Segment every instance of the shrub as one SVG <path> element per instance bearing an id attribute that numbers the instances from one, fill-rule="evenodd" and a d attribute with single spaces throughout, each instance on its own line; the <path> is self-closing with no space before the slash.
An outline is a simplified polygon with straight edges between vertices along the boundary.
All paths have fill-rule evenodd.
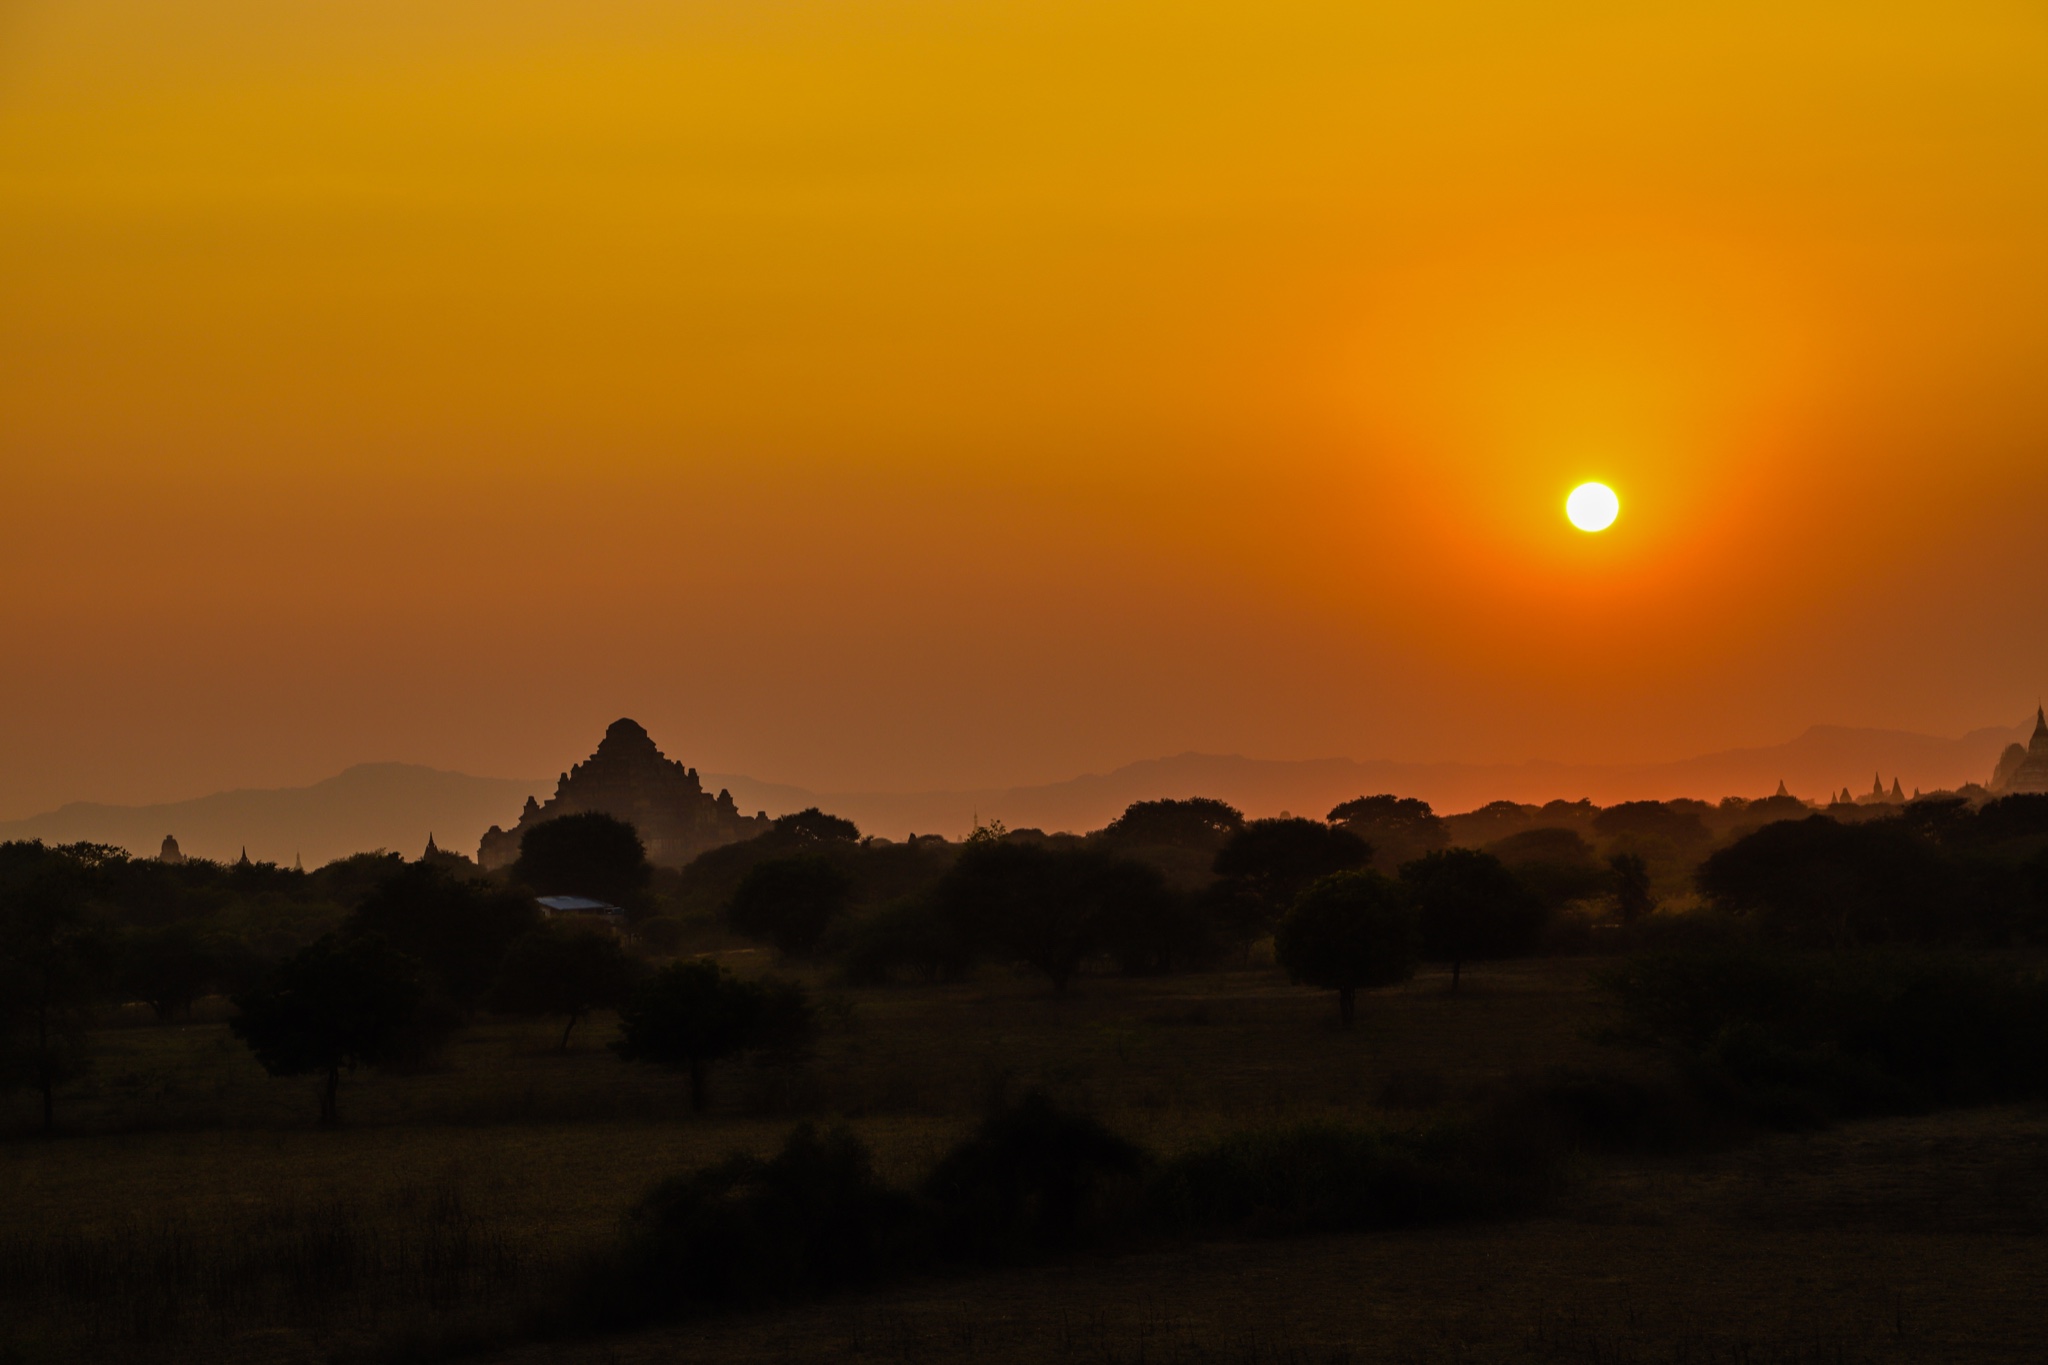
<path id="1" fill-rule="evenodd" d="M 957 1261 L 998 1262 L 1025 1260 L 1069 1249 L 1101 1233 L 1113 1222 L 1105 1203 L 1117 1181 L 1134 1181 L 1147 1163 L 1143 1152 L 1092 1118 L 1063 1111 L 1041 1093 L 1032 1092 L 1015 1105 L 994 1111 L 974 1134 L 941 1162 L 925 1185 L 925 1193 L 941 1209 L 940 1251 Z"/>
<path id="2" fill-rule="evenodd" d="M 1699 1091 L 1721 1105 L 1780 1126 L 1802 1126 L 1855 1115 L 1920 1111 L 1942 1106 L 2032 1098 L 2048 1093 L 2048 984 L 2008 963 L 1956 953 L 1894 949 L 1832 954 L 1777 951 L 1737 946 L 1644 955 L 1603 978 L 1623 1009 L 1628 1035 L 1671 1052 Z"/>
<path id="3" fill-rule="evenodd" d="M 820 1136 L 808 1123 L 796 1129 L 772 1159 L 737 1154 L 708 1169 L 662 1183 L 628 1214 L 619 1246 L 585 1282 L 579 1316 L 609 1326 L 720 1308 L 814 1296 L 884 1279 L 918 1259 L 921 1210 L 914 1199 L 877 1181 L 866 1145 L 844 1128 Z"/>

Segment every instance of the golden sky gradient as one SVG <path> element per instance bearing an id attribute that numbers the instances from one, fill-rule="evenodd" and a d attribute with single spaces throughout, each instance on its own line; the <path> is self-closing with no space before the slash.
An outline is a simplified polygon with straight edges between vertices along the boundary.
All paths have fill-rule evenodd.
<path id="1" fill-rule="evenodd" d="M 631 713 L 692 764 L 825 788 L 1035 782 L 1187 748 L 1276 756 L 1635 759 L 1780 740 L 1815 720 L 1950 732 L 2017 720 L 2048 684 L 2048 18 L 2040 3 L 1140 3 L 1133 0 L 183 0 L 0 0 L 0 817 L 80 797 L 134 801 L 314 779 L 357 759 L 402 758 L 483 773 L 548 774 L 589 750 L 607 720 Z M 1589 477 L 1618 489 L 1621 521 L 1590 538 L 1563 521 L 1564 494 Z"/>

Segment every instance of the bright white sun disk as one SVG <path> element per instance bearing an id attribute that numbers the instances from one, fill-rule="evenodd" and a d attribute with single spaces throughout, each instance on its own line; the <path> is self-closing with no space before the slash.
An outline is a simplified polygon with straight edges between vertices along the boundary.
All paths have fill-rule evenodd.
<path id="1" fill-rule="evenodd" d="M 1593 532 L 1603 531 L 1615 522 L 1619 509 L 1618 498 L 1611 488 L 1597 482 L 1589 482 L 1576 487 L 1568 497 L 1566 505 L 1567 515 L 1572 524 L 1582 531 Z"/>

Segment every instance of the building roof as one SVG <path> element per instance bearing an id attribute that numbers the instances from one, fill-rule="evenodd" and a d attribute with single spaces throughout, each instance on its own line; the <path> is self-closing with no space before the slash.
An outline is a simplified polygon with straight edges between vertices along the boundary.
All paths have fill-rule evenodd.
<path id="1" fill-rule="evenodd" d="M 615 914 L 622 913 L 617 906 L 599 900 L 574 896 L 548 896 L 536 898 L 536 902 L 550 913 L 598 913 Z"/>

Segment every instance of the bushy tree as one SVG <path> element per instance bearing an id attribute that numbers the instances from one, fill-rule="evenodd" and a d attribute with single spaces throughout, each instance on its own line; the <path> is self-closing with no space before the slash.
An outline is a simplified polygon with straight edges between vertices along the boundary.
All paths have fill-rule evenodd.
<path id="1" fill-rule="evenodd" d="M 605 929 L 549 921 L 516 939 L 505 953 L 485 1002 L 495 1012 L 524 1017 L 562 1017 L 566 1023 L 557 1050 L 565 1051 L 574 1026 L 594 1010 L 622 1008 L 645 973 L 642 964 L 625 950 L 616 937 Z"/>
<path id="2" fill-rule="evenodd" d="M 87 900 L 94 863 L 90 845 L 48 849 L 39 842 L 0 844 L 0 1083 L 29 1086 L 40 1095 L 44 1130 L 53 1128 L 55 1089 L 87 1069 L 85 1030 L 93 1009 L 103 1001 L 112 962 L 105 938 L 87 916 Z"/>
<path id="3" fill-rule="evenodd" d="M 275 966 L 259 986 L 234 998 L 239 1012 L 230 1029 L 247 1044 L 265 1070 L 274 1076 L 323 1075 L 319 1119 L 324 1126 L 338 1123 L 338 1088 L 342 1071 L 364 1065 L 384 1065 L 415 1057 L 442 1022 L 427 1007 L 427 988 L 418 965 L 376 934 L 331 934 Z"/>
<path id="4" fill-rule="evenodd" d="M 1144 947 L 1138 943 L 1166 892 L 1155 870 L 1092 848 L 1054 848 L 1039 844 L 990 839 L 971 842 L 935 889 L 934 898 L 964 941 L 1003 952 L 1047 976 L 1057 993 L 1065 994 L 1082 964 L 1120 930 L 1142 955 Z"/>
<path id="5" fill-rule="evenodd" d="M 1389 870 L 1423 854 L 1444 847 L 1449 840 L 1445 824 L 1423 800 L 1386 794 L 1351 799 L 1333 808 L 1326 818 L 1329 824 L 1346 829 L 1372 846 L 1378 865 Z"/>
<path id="6" fill-rule="evenodd" d="M 1347 1029 L 1354 1021 L 1356 990 L 1398 983 L 1412 975 L 1417 947 L 1416 917 L 1401 885 L 1370 869 L 1333 874 L 1316 882 L 1299 897 L 1275 930 L 1275 956 L 1294 982 L 1337 991 L 1341 1023 Z"/>
<path id="7" fill-rule="evenodd" d="M 513 868 L 514 878 L 541 895 L 573 895 L 606 901 L 636 915 L 646 909 L 645 893 L 653 874 L 643 845 L 632 825 L 600 812 L 586 812 L 549 819 L 523 834 L 520 855 Z"/>
<path id="8" fill-rule="evenodd" d="M 1962 882 L 1934 844 L 1897 819 L 1851 824 L 1817 814 L 1803 821 L 1770 824 L 1710 856 L 1697 872 L 1698 887 L 1722 909 L 1752 921 L 1764 936 L 1783 943 L 1819 947 L 1846 947 L 1898 941 L 1943 942 L 1967 938 L 1973 927 L 1961 899 Z"/>
<path id="9" fill-rule="evenodd" d="M 1609 891 L 1611 878 L 1584 837 L 1573 829 L 1543 826 L 1512 835 L 1487 846 L 1485 851 L 1500 859 L 1531 894 L 1552 912 L 1571 902 L 1590 899 Z"/>
<path id="10" fill-rule="evenodd" d="M 1678 849 L 1706 843 L 1711 836 L 1698 812 L 1674 803 L 1645 800 L 1624 802 L 1603 809 L 1593 820 L 1593 829 L 1604 837 L 1612 839 L 1629 838 L 1662 842 Z"/>
<path id="11" fill-rule="evenodd" d="M 1223 927 L 1232 937 L 1245 944 L 1268 932 L 1304 889 L 1324 876 L 1368 865 L 1372 858 L 1372 847 L 1348 830 L 1307 819 L 1258 819 L 1242 827 L 1218 852 L 1213 867 L 1219 882 L 1214 902 L 1224 912 L 1235 912 Z"/>
<path id="12" fill-rule="evenodd" d="M 1243 814 L 1223 801 L 1210 798 L 1145 800 L 1131 804 L 1124 812 L 1101 831 L 1103 842 L 1120 847 L 1182 847 L 1214 851 L 1245 825 Z"/>
<path id="13" fill-rule="evenodd" d="M 644 1062 L 688 1073 L 692 1108 L 700 1112 L 708 1105 L 708 1074 L 712 1064 L 743 1051 L 799 1044 L 815 1032 L 815 1016 L 802 990 L 791 983 L 743 981 L 708 958 L 672 963 L 641 984 L 621 1013 L 621 1038 L 611 1046 L 624 1060 Z"/>
<path id="14" fill-rule="evenodd" d="M 855 822 L 823 812 L 815 806 L 778 817 L 764 837 L 774 843 L 795 845 L 814 844 L 851 844 L 859 842 L 860 834 Z"/>
<path id="15" fill-rule="evenodd" d="M 488 989 L 510 944 L 541 922 L 540 911 L 530 898 L 516 891 L 460 879 L 428 863 L 407 865 L 376 884 L 347 922 L 347 932 L 378 935 L 425 967 L 430 983 L 459 1011 L 472 1011 Z"/>
<path id="16" fill-rule="evenodd" d="M 726 912 L 732 929 L 749 937 L 770 940 L 785 957 L 808 957 L 831 924 L 845 913 L 853 887 L 848 875 L 823 855 L 805 854 L 756 864 L 741 881 Z"/>
<path id="17" fill-rule="evenodd" d="M 1412 896 L 1418 914 L 1423 957 L 1452 965 L 1452 990 L 1458 990 L 1463 962 L 1520 956 L 1534 952 L 1540 941 L 1546 917 L 1545 908 L 1496 857 L 1478 850 L 1455 848 L 1428 854 L 1401 867 L 1400 880 Z"/>

